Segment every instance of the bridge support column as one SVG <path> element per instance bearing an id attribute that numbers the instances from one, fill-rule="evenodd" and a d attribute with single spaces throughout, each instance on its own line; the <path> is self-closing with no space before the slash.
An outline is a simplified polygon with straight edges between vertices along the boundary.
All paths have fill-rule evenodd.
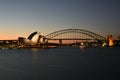
<path id="1" fill-rule="evenodd" d="M 62 45 L 62 39 L 59 39 L 59 45 Z"/>

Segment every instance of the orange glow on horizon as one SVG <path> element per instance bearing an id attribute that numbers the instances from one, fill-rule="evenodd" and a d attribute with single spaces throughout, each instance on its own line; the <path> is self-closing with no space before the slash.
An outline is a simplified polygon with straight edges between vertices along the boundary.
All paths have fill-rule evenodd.
<path id="1" fill-rule="evenodd" d="M 26 36 L 22 36 L 12 35 L 0 35 L 0 40 L 17 40 L 19 36 L 20 37 L 23 37 L 28 38 Z"/>
<path id="2" fill-rule="evenodd" d="M 7 40 L 18 39 L 18 37 L 14 36 L 0 36 L 0 40 Z"/>

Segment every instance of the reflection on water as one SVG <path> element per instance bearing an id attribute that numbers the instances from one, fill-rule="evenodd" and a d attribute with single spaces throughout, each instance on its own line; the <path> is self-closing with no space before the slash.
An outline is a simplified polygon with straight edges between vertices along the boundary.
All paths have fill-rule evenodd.
<path id="1" fill-rule="evenodd" d="M 86 46 L 80 46 L 78 47 L 82 50 L 80 51 L 84 51 L 85 47 Z"/>
<path id="2" fill-rule="evenodd" d="M 119 80 L 120 67 L 119 62 L 120 64 L 120 48 L 111 48 L 91 47 L 87 48 L 79 47 L 58 47 L 60 48 L 48 49 L 8 49 L 4 50 L 0 49 L 0 80 L 89 80 L 87 79 L 96 80 L 106 80 L 110 79 Z"/>

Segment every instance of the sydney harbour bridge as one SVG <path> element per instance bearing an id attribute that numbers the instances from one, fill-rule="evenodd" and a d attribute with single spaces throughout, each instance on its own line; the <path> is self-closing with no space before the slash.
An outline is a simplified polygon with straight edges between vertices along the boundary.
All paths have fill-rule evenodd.
<path id="1" fill-rule="evenodd" d="M 66 29 L 62 30 L 56 31 L 46 35 L 45 37 L 49 40 L 87 40 L 85 41 L 92 40 L 96 40 L 94 41 L 98 40 L 96 41 L 100 40 L 101 41 L 106 40 L 106 38 L 93 32 L 82 29 Z"/>
<path id="2" fill-rule="evenodd" d="M 81 42 L 88 43 L 92 43 L 102 45 L 105 41 L 106 43 L 106 38 L 98 34 L 87 30 L 81 29 L 62 29 L 64 30 L 59 30 L 48 34 L 43 36 L 40 34 L 36 32 L 34 32 L 31 34 L 30 35 L 27 39 L 23 38 L 21 38 L 17 40 L 0 40 L 0 44 L 2 42 L 10 44 L 15 43 L 19 43 L 17 42 L 21 43 L 21 42 L 25 44 L 25 45 L 28 44 L 28 43 L 34 45 L 32 44 L 39 45 L 37 44 L 41 45 L 42 43 L 42 45 L 47 43 L 47 44 L 51 45 L 52 44 L 48 44 L 52 41 L 52 43 L 56 43 L 57 40 L 58 42 L 58 44 L 61 45 L 63 44 L 63 41 L 67 41 L 69 42 L 75 41 L 81 43 Z M 70 44 L 72 43 L 68 43 Z"/>
<path id="3" fill-rule="evenodd" d="M 64 30 L 59 30 L 46 35 L 45 37 L 47 37 L 45 38 L 49 40 L 47 41 L 54 40 L 52 41 L 59 40 L 59 44 L 63 44 L 61 43 L 66 40 L 68 41 L 69 40 L 73 41 L 74 40 L 75 41 L 82 42 L 86 43 L 84 42 L 93 42 L 97 44 L 101 44 L 105 42 L 106 40 L 106 38 L 98 34 L 87 30 L 81 29 L 62 29 Z"/>

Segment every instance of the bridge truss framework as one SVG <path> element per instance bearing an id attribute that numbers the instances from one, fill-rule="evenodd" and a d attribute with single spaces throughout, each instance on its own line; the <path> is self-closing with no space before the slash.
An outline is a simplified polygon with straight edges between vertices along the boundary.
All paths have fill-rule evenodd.
<path id="1" fill-rule="evenodd" d="M 93 32 L 82 29 L 63 29 L 65 30 L 61 30 L 53 32 L 47 35 L 46 36 L 47 39 L 50 40 L 60 40 L 58 39 L 67 40 L 93 40 L 91 39 L 96 40 L 101 40 L 99 41 L 103 40 L 107 40 L 102 36 Z M 69 37 L 65 38 L 67 37 L 61 37 L 61 35 L 66 35 Z M 83 38 L 83 36 L 88 36 L 88 38 Z M 71 35 L 72 37 L 73 38 L 70 37 Z M 67 35 L 70 34 L 69 36 Z M 73 34 L 75 35 L 72 35 Z"/>

